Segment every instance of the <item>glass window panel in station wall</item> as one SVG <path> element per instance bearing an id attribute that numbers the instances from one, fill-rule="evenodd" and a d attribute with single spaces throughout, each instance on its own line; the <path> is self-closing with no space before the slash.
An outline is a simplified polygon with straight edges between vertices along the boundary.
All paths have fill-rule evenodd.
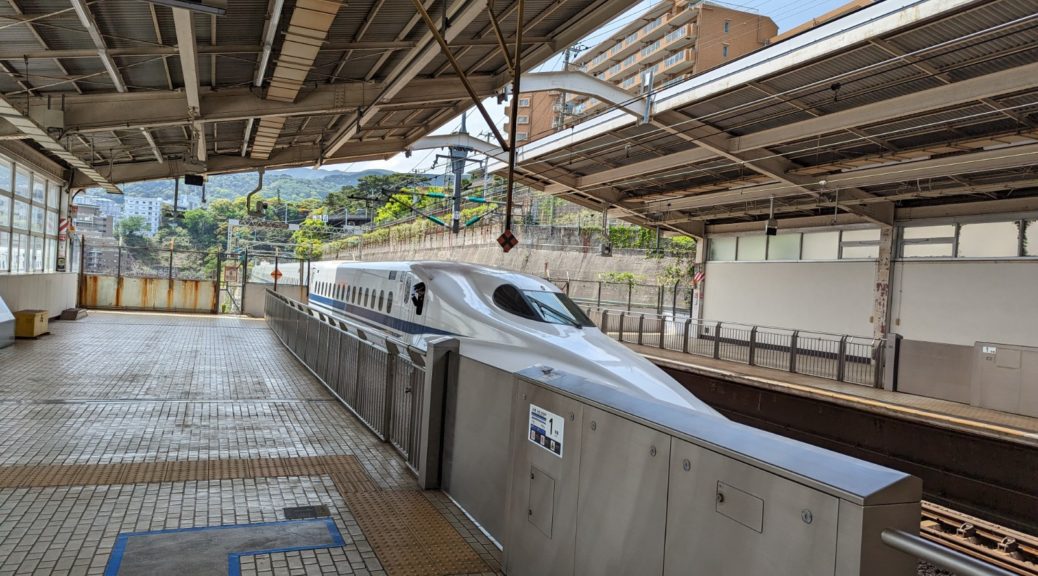
<path id="1" fill-rule="evenodd" d="M 737 237 L 716 237 L 708 239 L 708 256 L 710 261 L 731 261 L 735 260 L 736 245 Z"/>
<path id="2" fill-rule="evenodd" d="M 858 229 L 844 230 L 842 233 L 842 241 L 880 241 L 880 230 L 877 228 L 872 228 L 870 229 Z"/>
<path id="3" fill-rule="evenodd" d="M 32 208 L 32 213 L 31 232 L 41 234 L 43 235 L 46 218 L 46 212 L 43 206 L 38 206 L 34 205 Z"/>
<path id="4" fill-rule="evenodd" d="M 0 195 L 8 195 L 13 189 L 13 165 L 9 160 L 3 157 L 0 157 Z"/>
<path id="5" fill-rule="evenodd" d="M 1017 222 L 993 222 L 987 223 L 964 224 L 960 228 L 958 246 L 958 256 L 968 258 L 1001 257 L 1013 257 L 1018 256 L 1019 240 L 1019 228 Z"/>
<path id="6" fill-rule="evenodd" d="M 755 235 L 753 236 L 742 236 L 738 238 L 738 244 L 737 259 L 740 261 L 757 261 L 764 260 L 767 241 L 767 236 L 763 235 Z"/>
<path id="7" fill-rule="evenodd" d="M 43 205 L 46 201 L 46 180 L 37 174 L 33 174 L 32 194 L 32 198 L 34 205 Z"/>
<path id="8" fill-rule="evenodd" d="M 879 249 L 878 245 L 874 246 L 844 246 L 842 250 L 842 259 L 878 259 Z"/>
<path id="9" fill-rule="evenodd" d="M 1038 256 L 1038 220 L 1024 221 L 1025 230 L 1024 233 L 1024 256 Z"/>
<path id="10" fill-rule="evenodd" d="M 5 196 L 3 192 L 0 192 L 0 228 L 6 228 L 10 226 L 11 221 L 12 201 L 9 197 Z"/>
<path id="11" fill-rule="evenodd" d="M 56 236 L 58 232 L 58 226 L 59 220 L 58 213 L 54 211 L 48 211 L 46 217 L 46 234 L 49 236 Z"/>
<path id="12" fill-rule="evenodd" d="M 839 256 L 839 248 L 840 234 L 837 230 L 830 232 L 818 232 L 804 233 L 802 240 L 802 254 L 801 258 L 804 260 L 836 260 Z"/>
<path id="13" fill-rule="evenodd" d="M 54 182 L 48 181 L 47 186 L 47 206 L 51 209 L 58 210 L 59 208 L 60 186 Z"/>
<path id="14" fill-rule="evenodd" d="M 786 233 L 770 237 L 768 241 L 768 249 L 767 260 L 798 260 L 800 256 L 801 233 Z"/>
<path id="15" fill-rule="evenodd" d="M 29 228 L 30 207 L 28 203 L 17 200 L 14 200 L 13 207 L 12 227 L 23 230 L 28 230 Z"/>
<path id="16" fill-rule="evenodd" d="M 942 242 L 940 243 L 912 244 L 904 244 L 902 254 L 904 258 L 948 257 L 953 256 L 953 245 L 949 242 Z"/>
<path id="17" fill-rule="evenodd" d="M 56 271 L 57 247 L 57 240 L 48 238 L 46 246 L 46 267 L 45 271 L 50 272 Z"/>
<path id="18" fill-rule="evenodd" d="M 903 231 L 903 239 L 909 239 L 942 238 L 949 238 L 953 237 L 955 233 L 955 229 L 954 225 L 937 225 L 933 226 L 915 226 L 905 227 Z"/>
<path id="19" fill-rule="evenodd" d="M 20 196 L 25 198 L 29 198 L 31 194 L 30 185 L 30 173 L 27 171 L 20 168 L 15 170 L 14 189 L 15 195 Z"/>
<path id="20" fill-rule="evenodd" d="M 5 231 L 0 231 L 0 272 L 8 272 L 10 269 L 10 233 Z"/>
<path id="21" fill-rule="evenodd" d="M 25 234 L 12 234 L 11 251 L 11 273 L 23 273 L 27 271 L 28 266 L 29 236 Z"/>
<path id="22" fill-rule="evenodd" d="M 31 266 L 30 271 L 35 272 L 42 272 L 44 265 L 44 239 L 39 237 L 31 237 Z"/>

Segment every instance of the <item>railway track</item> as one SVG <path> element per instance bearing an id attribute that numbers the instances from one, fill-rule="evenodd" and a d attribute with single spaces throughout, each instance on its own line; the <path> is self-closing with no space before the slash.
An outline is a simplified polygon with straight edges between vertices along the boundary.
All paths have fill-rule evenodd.
<path id="1" fill-rule="evenodd" d="M 920 531 L 921 536 L 952 549 L 992 564 L 1022 576 L 1038 576 L 1038 537 L 1011 530 L 972 516 L 967 515 L 933 503 L 923 501 Z"/>

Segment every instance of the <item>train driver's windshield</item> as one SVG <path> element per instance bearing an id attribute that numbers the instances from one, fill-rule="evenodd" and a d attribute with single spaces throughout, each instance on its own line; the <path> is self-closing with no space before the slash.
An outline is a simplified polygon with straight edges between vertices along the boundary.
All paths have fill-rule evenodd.
<path id="1" fill-rule="evenodd" d="M 520 290 L 508 283 L 497 288 L 493 295 L 493 300 L 496 305 L 507 312 L 529 319 L 542 322 L 580 327 L 594 327 L 593 323 L 581 310 L 577 305 L 564 294 L 556 292 L 529 290 Z"/>

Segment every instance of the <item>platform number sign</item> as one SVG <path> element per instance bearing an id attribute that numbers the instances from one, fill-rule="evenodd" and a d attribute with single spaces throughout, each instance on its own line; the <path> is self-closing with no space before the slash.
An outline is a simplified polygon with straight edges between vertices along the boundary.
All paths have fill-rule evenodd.
<path id="1" fill-rule="evenodd" d="M 531 404 L 529 410 L 529 441 L 562 458 L 565 419 L 559 415 L 550 412 L 535 405 Z"/>

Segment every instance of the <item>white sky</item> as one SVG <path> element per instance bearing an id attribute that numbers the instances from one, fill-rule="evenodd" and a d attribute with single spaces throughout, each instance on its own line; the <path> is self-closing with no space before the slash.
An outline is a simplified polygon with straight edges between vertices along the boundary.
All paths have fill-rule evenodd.
<path id="1" fill-rule="evenodd" d="M 750 0 L 736 4 L 712 0 L 716 3 L 751 12 L 758 11 L 776 22 L 780 33 L 845 4 L 848 0 Z M 421 172 L 438 173 L 444 171 L 445 167 L 443 163 L 436 165 L 436 154 L 446 154 L 445 150 L 416 151 L 410 159 L 401 153 L 388 160 L 326 165 L 321 168 L 325 170 L 354 171 L 379 168 L 399 172 L 409 172 L 416 169 Z M 653 0 L 642 0 L 636 5 L 581 41 L 585 46 L 593 46 L 604 40 L 616 30 L 622 27 L 653 4 Z M 477 109 L 473 106 L 467 113 L 467 132 L 474 135 L 483 135 L 484 139 L 493 140 L 488 127 Z M 505 107 L 498 104 L 496 98 L 489 98 L 482 103 L 500 129 L 506 118 Z M 562 57 L 559 53 L 534 70 L 539 71 L 562 70 Z M 460 125 L 460 118 L 456 118 L 433 132 L 433 134 L 446 134 L 457 131 Z"/>

